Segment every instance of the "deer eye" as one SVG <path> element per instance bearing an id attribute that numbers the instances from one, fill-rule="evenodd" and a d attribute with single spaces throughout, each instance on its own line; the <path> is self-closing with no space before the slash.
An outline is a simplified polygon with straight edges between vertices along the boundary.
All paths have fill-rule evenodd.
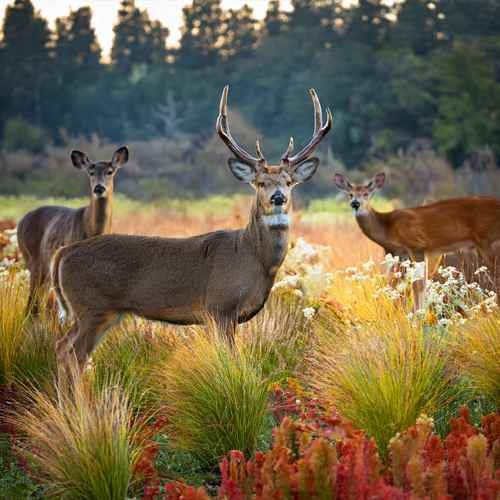
<path id="1" fill-rule="evenodd" d="M 265 182 L 258 182 L 257 185 L 260 189 L 261 188 L 265 187 Z"/>
<path id="2" fill-rule="evenodd" d="M 107 171 L 107 175 L 112 175 L 114 171 L 111 169 Z"/>
<path id="3" fill-rule="evenodd" d="M 89 174 L 91 176 L 95 176 L 95 172 L 94 171 L 90 171 Z"/>

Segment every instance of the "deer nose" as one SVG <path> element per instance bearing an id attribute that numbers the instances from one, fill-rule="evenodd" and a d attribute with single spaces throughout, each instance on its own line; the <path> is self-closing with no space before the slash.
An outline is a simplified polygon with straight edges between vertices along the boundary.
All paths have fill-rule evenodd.
<path id="1" fill-rule="evenodd" d="M 103 194 L 104 193 L 106 189 L 103 185 L 99 184 L 97 185 L 96 185 L 94 189 L 94 193 L 99 196 Z"/>
<path id="2" fill-rule="evenodd" d="M 360 202 L 357 200 L 353 200 L 351 203 L 351 207 L 356 210 L 358 210 L 360 207 Z"/>
<path id="3" fill-rule="evenodd" d="M 287 199 L 285 195 L 280 191 L 276 191 L 271 197 L 270 199 L 271 203 L 277 206 L 280 206 L 286 203 Z"/>

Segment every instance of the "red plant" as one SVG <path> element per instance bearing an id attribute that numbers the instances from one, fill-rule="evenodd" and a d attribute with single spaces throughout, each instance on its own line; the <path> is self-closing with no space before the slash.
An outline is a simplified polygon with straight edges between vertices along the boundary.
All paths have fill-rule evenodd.
<path id="1" fill-rule="evenodd" d="M 196 488 L 187 485 L 181 481 L 174 482 L 168 483 L 164 485 L 165 493 L 163 498 L 166 500 L 209 500 L 209 496 L 203 488 Z"/>

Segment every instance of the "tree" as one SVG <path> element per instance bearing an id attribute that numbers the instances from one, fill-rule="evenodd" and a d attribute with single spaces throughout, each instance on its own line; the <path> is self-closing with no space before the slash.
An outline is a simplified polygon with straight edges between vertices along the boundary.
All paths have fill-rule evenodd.
<path id="1" fill-rule="evenodd" d="M 50 33 L 45 20 L 35 13 L 33 5 L 30 0 L 15 0 L 14 4 L 7 7 L 3 25 L 3 38 L 1 46 L 1 57 L 2 67 L 1 78 L 2 94 L 4 94 L 7 107 L 4 112 L 21 116 L 27 120 L 40 126 L 44 126 L 45 111 L 44 106 L 45 102 L 44 95 L 49 86 L 50 79 L 50 57 L 48 48 L 50 37 Z"/>
<path id="2" fill-rule="evenodd" d="M 382 46 L 386 39 L 389 23 L 387 16 L 390 10 L 382 0 L 359 0 L 359 4 L 351 8 L 350 15 L 350 19 L 347 28 L 347 37 L 351 40 L 366 44 L 374 48 L 378 48 Z"/>
<path id="3" fill-rule="evenodd" d="M 406 0 L 400 7 L 398 13 L 397 20 L 391 33 L 391 41 L 392 45 L 398 48 L 410 48 L 418 55 L 424 55 L 436 48 L 443 37 L 443 33 L 444 15 L 439 6 L 439 2 L 429 3 L 429 0 Z"/>
<path id="4" fill-rule="evenodd" d="M 223 40 L 224 16 L 220 0 L 193 0 L 192 4 L 183 8 L 183 16 L 184 20 L 177 60 L 178 65 L 185 68 L 192 68 L 209 67 L 213 66 L 220 61 L 220 50 Z"/>
<path id="5" fill-rule="evenodd" d="M 253 15 L 253 10 L 246 4 L 239 9 L 231 9 L 227 12 L 225 24 L 223 54 L 225 59 L 237 57 L 242 58 L 248 58 L 253 54 L 258 37 L 257 26 L 257 22 Z"/>
<path id="6" fill-rule="evenodd" d="M 111 59 L 117 70 L 122 73 L 130 74 L 135 65 L 147 65 L 165 63 L 166 51 L 166 40 L 169 33 L 168 29 L 162 26 L 160 22 L 151 22 L 146 10 L 141 10 L 135 6 L 135 0 L 122 0 L 120 9 L 118 13 L 118 22 L 113 29 L 115 35 L 111 53 Z"/>
<path id="7" fill-rule="evenodd" d="M 449 155 L 457 164 L 462 162 L 467 154 L 487 146 L 491 147 L 496 153 L 500 155 L 500 117 L 498 111 L 500 107 L 500 85 L 496 78 L 494 65 L 486 58 L 485 54 L 477 45 L 457 42 L 450 51 L 438 54 L 434 58 L 435 75 L 439 83 L 438 115 L 433 128 L 434 138 L 441 150 Z"/>
<path id="8" fill-rule="evenodd" d="M 269 0 L 268 6 L 264 20 L 264 29 L 265 33 L 269 36 L 274 36 L 278 35 L 283 32 L 286 28 L 286 24 L 288 19 L 287 15 L 281 9 L 280 4 L 280 0 Z"/>
<path id="9" fill-rule="evenodd" d="M 91 26 L 91 19 L 92 13 L 90 7 L 82 7 L 75 11 L 71 12 L 69 16 L 65 18 L 58 18 L 56 21 L 56 34 L 55 57 L 59 70 L 63 75 L 64 84 L 68 84 L 75 80 L 83 80 L 95 77 L 99 71 L 100 63 L 101 49 L 97 41 L 94 30 Z"/>

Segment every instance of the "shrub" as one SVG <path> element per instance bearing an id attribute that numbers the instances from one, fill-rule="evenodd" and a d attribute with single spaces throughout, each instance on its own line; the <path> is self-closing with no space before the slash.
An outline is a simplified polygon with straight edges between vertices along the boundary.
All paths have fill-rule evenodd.
<path id="1" fill-rule="evenodd" d="M 473 321 L 469 321 L 459 328 L 456 328 L 453 342 L 454 352 L 460 373 L 469 378 L 474 389 L 480 394 L 487 395 L 493 402 L 498 410 L 500 406 L 500 314 L 496 314 L 479 317 Z"/>
<path id="2" fill-rule="evenodd" d="M 30 403 L 23 409 L 18 409 L 11 421 L 24 436 L 24 451 L 37 467 L 39 479 L 46 487 L 49 494 L 66 498 L 103 500 L 110 499 L 123 500 L 127 495 L 135 465 L 144 451 L 144 444 L 141 438 L 141 424 L 133 415 L 126 395 L 115 386 L 110 385 L 96 392 L 83 378 L 74 375 L 71 379 L 57 385 L 53 396 L 35 389 L 28 389 L 26 395 Z"/>
<path id="3" fill-rule="evenodd" d="M 312 362 L 310 377 L 311 383 L 323 399 L 334 404 L 345 417 L 374 437 L 383 455 L 391 437 L 413 424 L 422 412 L 432 413 L 451 398 L 451 376 L 447 368 L 448 356 L 446 346 L 441 337 L 413 324 L 401 313 L 388 320 L 381 310 L 379 319 L 339 331 L 335 334 L 323 335 L 318 352 Z"/>
<path id="4" fill-rule="evenodd" d="M 218 459 L 232 449 L 239 449 L 249 455 L 255 450 L 257 440 L 263 429 L 266 412 L 268 385 L 258 370 L 247 357 L 240 352 L 232 353 L 224 342 L 220 340 L 213 334 L 209 336 L 198 334 L 177 349 L 172 355 L 163 368 L 159 366 L 157 376 L 160 380 L 169 423 L 169 434 L 175 447 L 193 454 L 208 465 L 216 464 Z"/>
<path id="5" fill-rule="evenodd" d="M 11 151 L 20 150 L 25 150 L 34 153 L 39 153 L 44 150 L 46 141 L 43 131 L 39 128 L 18 117 L 9 119 L 4 127 L 3 140 L 3 147 L 7 150 Z"/>

